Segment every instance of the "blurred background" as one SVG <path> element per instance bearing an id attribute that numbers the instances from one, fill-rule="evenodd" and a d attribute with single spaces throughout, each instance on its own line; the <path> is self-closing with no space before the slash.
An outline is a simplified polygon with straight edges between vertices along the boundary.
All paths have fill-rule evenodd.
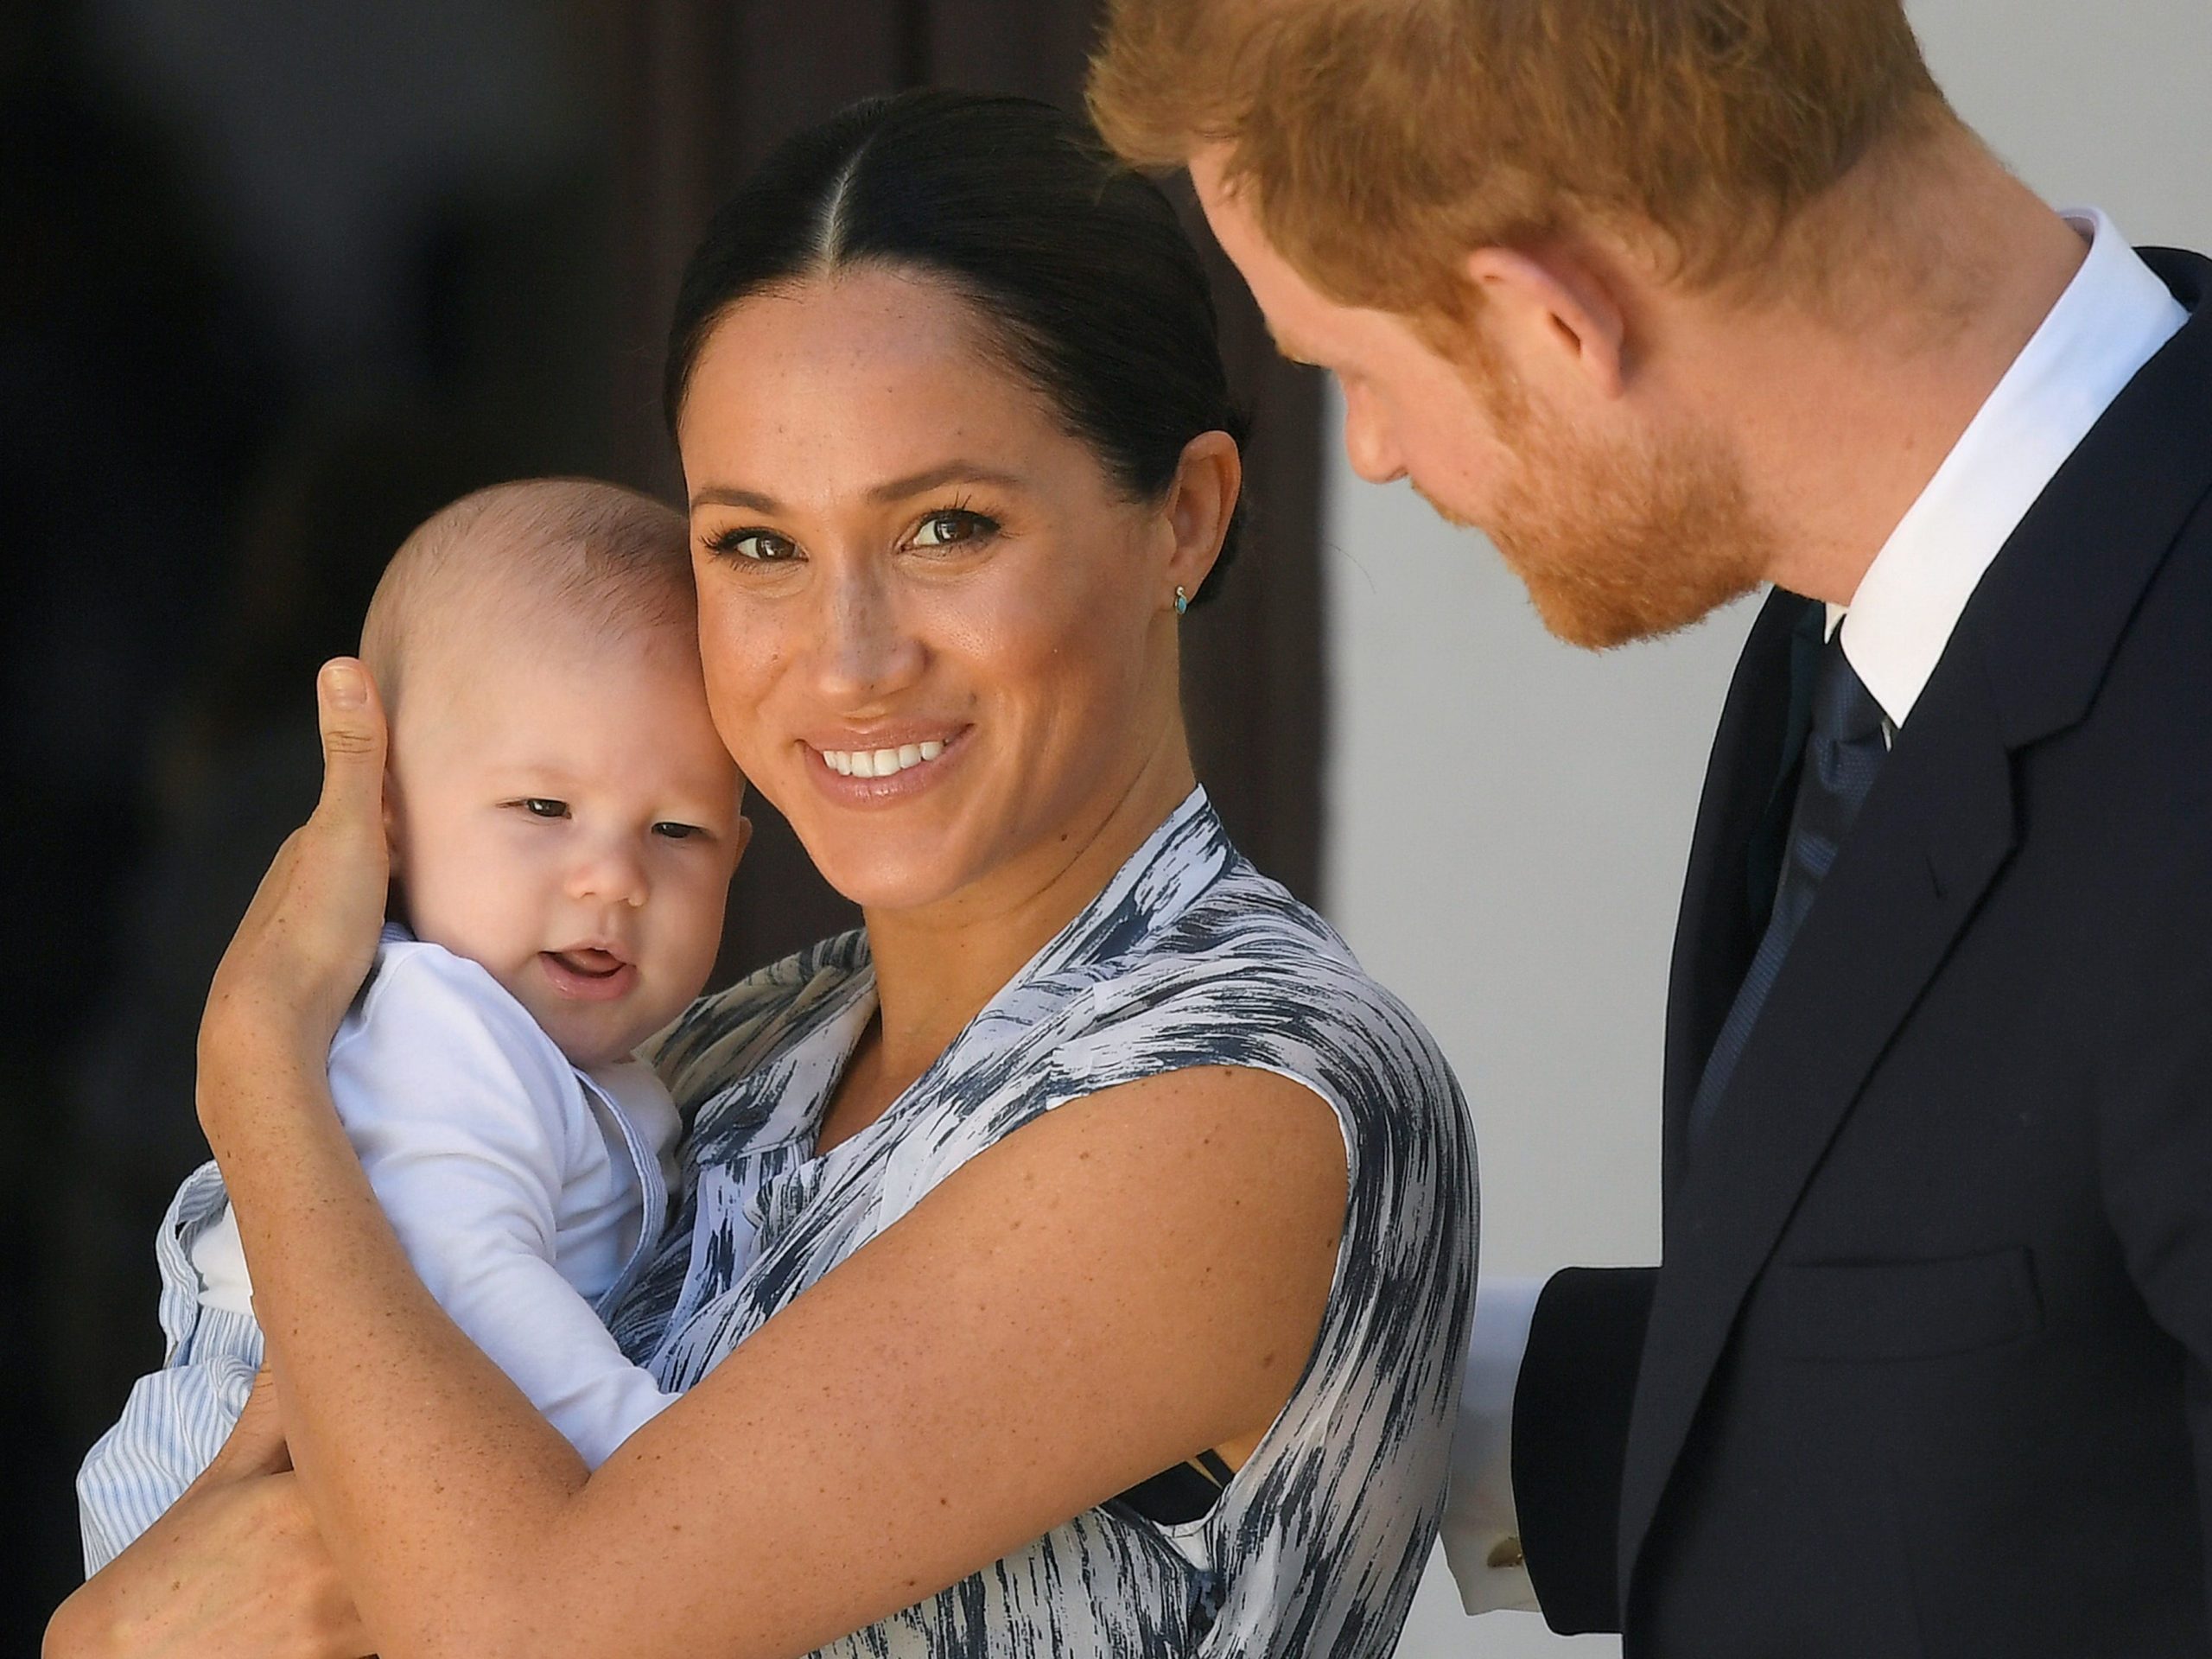
<path id="1" fill-rule="evenodd" d="M 351 645 L 377 571 L 413 523 L 476 484 L 528 474 L 586 472 L 672 494 L 677 480 L 657 412 L 662 328 L 682 258 L 718 199 L 779 137 L 855 97 L 927 82 L 1014 91 L 1073 104 L 1095 19 L 1091 0 L 35 0 L 0 10 L 0 533 L 7 537 L 0 733 L 12 797 L 3 904 L 19 930 L 0 1003 L 0 1227 L 22 1293 L 7 1299 L 0 1529 L 17 1588 L 0 1608 L 0 1655 L 26 1654 L 79 1572 L 71 1475 L 137 1376 L 160 1362 L 150 1237 L 175 1181 L 205 1155 L 191 1107 L 193 1033 L 209 973 L 270 851 L 313 802 L 312 668 Z M 1245 849 L 1325 911 L 1439 1033 L 1466 1084 L 1484 1141 L 1486 1268 L 1649 1259 L 1657 1247 L 1657 1084 L 1666 949 L 1704 751 L 1747 613 L 1730 613 L 1674 641 L 1594 660 L 1552 644 L 1480 541 L 1442 526 L 1405 490 L 1361 486 L 1344 471 L 1319 379 L 1274 360 L 1233 276 L 1220 289 L 1233 372 L 1254 415 L 1255 535 L 1221 601 L 1192 615 L 1188 687 L 1204 775 Z M 2051 0 L 1916 0 L 1909 7 L 1961 110 L 2049 196 L 2103 205 L 2134 238 L 2212 247 L 2212 9 L 2196 0 L 2078 8 Z M 726 976 L 844 925 L 843 909 L 766 812 L 726 941 Z M 1402 1659 L 1618 1649 L 1549 1637 L 1529 1615 L 1467 1622 L 1432 1571 Z"/>

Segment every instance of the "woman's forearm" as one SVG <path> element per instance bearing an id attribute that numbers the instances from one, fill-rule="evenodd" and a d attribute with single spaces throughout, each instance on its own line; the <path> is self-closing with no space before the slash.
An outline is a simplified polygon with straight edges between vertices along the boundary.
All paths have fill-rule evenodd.
<path id="1" fill-rule="evenodd" d="M 333 1557 L 386 1654 L 435 1651 L 474 1639 L 458 1621 L 505 1618 L 480 1558 L 444 1541 L 456 1516 L 480 1541 L 540 1537 L 552 1514 L 584 1484 L 587 1471 L 575 1452 L 497 1367 L 467 1340 L 423 1287 L 385 1217 L 329 1102 L 325 1074 L 289 1044 L 270 1043 L 207 1065 L 202 1075 L 203 1112 L 238 1214 L 271 1361 L 281 1382 L 292 1458 Z"/>
<path id="2" fill-rule="evenodd" d="M 388 1658 L 715 1652 L 737 1659 L 789 1659 L 927 1598 L 1177 1459 L 1264 1427 L 1288 1384 L 1281 1355 L 1310 1350 L 1333 1267 L 1344 1204 L 1343 1141 L 1328 1107 L 1294 1082 L 1246 1071 L 1153 1079 L 1058 1110 L 957 1171 L 902 1219 L 779 1312 L 589 1478 L 567 1445 L 457 1331 L 413 1278 L 321 1096 L 320 1076 L 296 1064 L 245 1068 L 237 1090 L 211 1077 L 211 1137 L 230 1167 L 303 1486 L 378 1650 Z M 1284 1294 L 1287 1241 L 1294 1241 L 1296 1294 Z M 1202 1287 L 1186 1271 L 1194 1255 L 1214 1268 Z"/>

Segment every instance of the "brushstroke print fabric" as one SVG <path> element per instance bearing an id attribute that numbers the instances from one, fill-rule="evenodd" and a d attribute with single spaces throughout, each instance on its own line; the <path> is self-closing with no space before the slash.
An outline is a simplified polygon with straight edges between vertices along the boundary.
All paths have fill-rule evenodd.
<path id="1" fill-rule="evenodd" d="M 626 1351 L 670 1389 L 688 1388 L 791 1300 L 899 1219 L 963 1163 L 1058 1105 L 1116 1085 L 1194 1066 L 1256 1067 L 1300 1082 L 1332 1106 L 1348 1147 L 1348 1200 L 1343 1242 L 1315 1354 L 1283 1413 L 1203 1520 L 1164 1526 L 1116 1502 L 1081 1514 L 981 1573 L 822 1652 L 839 1659 L 1065 1655 L 1384 1656 L 1395 1643 L 1437 1529 L 1472 1299 L 1478 1219 L 1472 1139 L 1456 1083 L 1429 1036 L 1397 1001 L 1368 978 L 1333 931 L 1236 854 L 1203 792 L 1196 791 L 878 1122 L 818 1157 L 813 1143 L 840 1071 L 875 1011 L 874 979 L 862 934 L 832 939 L 696 1006 L 664 1038 L 656 1060 L 690 1123 L 677 1224 L 610 1323 Z"/>

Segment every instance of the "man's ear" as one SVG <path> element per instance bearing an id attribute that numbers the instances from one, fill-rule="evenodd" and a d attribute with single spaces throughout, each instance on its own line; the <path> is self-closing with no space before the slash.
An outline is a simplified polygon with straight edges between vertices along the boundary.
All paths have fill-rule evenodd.
<path id="1" fill-rule="evenodd" d="M 1541 362 L 1548 346 L 1560 353 L 1551 361 L 1583 378 L 1591 390 L 1606 399 L 1620 397 L 1626 378 L 1626 315 L 1618 297 L 1600 272 L 1562 248 L 1531 251 L 1495 246 L 1481 248 L 1466 257 L 1465 274 L 1506 327 L 1501 330 L 1532 360 L 1517 365 L 1524 374 Z"/>

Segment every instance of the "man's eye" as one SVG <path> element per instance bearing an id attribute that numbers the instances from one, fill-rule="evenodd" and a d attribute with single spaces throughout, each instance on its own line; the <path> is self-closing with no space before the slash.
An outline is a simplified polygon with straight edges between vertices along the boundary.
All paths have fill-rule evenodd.
<path id="1" fill-rule="evenodd" d="M 706 833 L 701 827 L 672 821 L 657 822 L 652 827 L 653 833 L 664 838 L 680 841 L 702 836 Z"/>
<path id="2" fill-rule="evenodd" d="M 931 513 L 920 521 L 912 537 L 915 545 L 925 547 L 944 547 L 982 539 L 999 531 L 999 524 L 985 515 L 963 509 L 948 509 Z"/>
<path id="3" fill-rule="evenodd" d="M 709 551 L 720 556 L 758 563 L 785 562 L 797 556 L 798 550 L 791 539 L 772 531 L 757 529 L 732 529 L 708 537 L 705 543 Z"/>
<path id="4" fill-rule="evenodd" d="M 543 798 L 525 798 L 518 803 L 523 810 L 536 817 L 549 819 L 560 819 L 569 817 L 568 803 L 556 799 Z"/>

